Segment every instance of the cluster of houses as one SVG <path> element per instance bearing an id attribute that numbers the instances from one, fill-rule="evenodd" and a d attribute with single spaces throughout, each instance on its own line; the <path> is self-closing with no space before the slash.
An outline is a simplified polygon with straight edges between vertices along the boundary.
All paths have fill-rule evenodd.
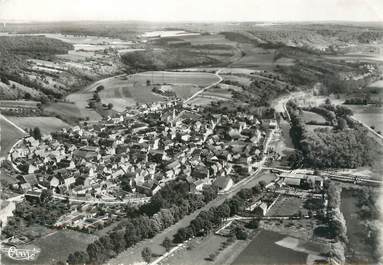
<path id="1" fill-rule="evenodd" d="M 68 129 L 63 129 L 37 140 L 28 136 L 11 154 L 12 163 L 20 170 L 14 187 L 25 192 L 47 188 L 53 190 L 55 194 L 101 199 L 106 201 L 121 200 L 130 194 L 140 194 L 144 196 L 151 196 L 157 192 L 169 181 L 180 179 L 186 181 L 189 185 L 191 193 L 201 192 L 205 185 L 216 185 L 222 190 L 227 190 L 238 180 L 240 175 L 246 176 L 253 171 L 257 161 L 262 159 L 266 135 L 262 123 L 270 124 L 271 129 L 275 122 L 268 120 L 263 121 L 248 113 L 238 113 L 234 116 L 217 114 L 213 115 L 204 113 L 203 108 L 184 104 L 178 100 L 145 105 L 130 109 L 121 114 L 94 124 L 85 124 Z"/>

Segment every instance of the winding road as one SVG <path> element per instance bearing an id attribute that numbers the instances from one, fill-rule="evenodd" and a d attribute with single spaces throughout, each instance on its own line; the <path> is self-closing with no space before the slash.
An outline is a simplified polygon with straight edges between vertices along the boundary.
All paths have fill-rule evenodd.
<path id="1" fill-rule="evenodd" d="M 212 84 L 207 86 L 204 88 L 200 90 L 184 101 L 184 103 L 188 103 L 188 102 L 204 92 L 209 89 L 217 85 L 223 81 L 223 78 L 218 74 L 224 69 L 220 69 L 216 71 L 215 74 L 219 79 L 218 81 Z"/>

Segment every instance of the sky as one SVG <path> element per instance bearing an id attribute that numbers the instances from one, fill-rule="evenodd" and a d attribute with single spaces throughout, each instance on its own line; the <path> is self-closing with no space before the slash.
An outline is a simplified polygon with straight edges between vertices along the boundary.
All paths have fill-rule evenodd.
<path id="1" fill-rule="evenodd" d="M 5 0 L 0 0 L 0 21 L 63 21 L 86 20 L 134 20 L 157 21 L 327 21 L 331 20 L 354 21 L 383 21 L 383 0 L 133 0 Z"/>

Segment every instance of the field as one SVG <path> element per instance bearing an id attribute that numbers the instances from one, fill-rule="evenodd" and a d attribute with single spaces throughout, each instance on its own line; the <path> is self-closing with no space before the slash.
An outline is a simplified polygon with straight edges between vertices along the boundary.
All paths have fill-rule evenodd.
<path id="1" fill-rule="evenodd" d="M 305 215 L 305 213 L 302 208 L 303 208 L 302 199 L 294 197 L 286 196 L 281 196 L 276 203 L 270 210 L 267 215 L 270 216 L 290 216 L 294 214 L 297 214 L 300 209 Z"/>
<path id="2" fill-rule="evenodd" d="M 241 67 L 255 69 L 270 70 L 274 69 L 274 67 L 278 65 L 289 66 L 294 65 L 294 60 L 286 58 L 279 58 L 278 60 L 274 61 L 275 54 L 275 50 L 269 49 L 268 50 L 261 48 L 256 48 L 252 45 L 248 44 L 240 44 L 240 48 L 244 54 L 244 56 L 232 64 L 233 67 Z"/>
<path id="3" fill-rule="evenodd" d="M 194 98 L 190 101 L 187 103 L 194 105 L 205 106 L 215 101 L 223 101 L 230 100 L 232 97 L 232 93 L 228 90 L 230 89 L 237 90 L 241 90 L 241 88 L 229 85 L 223 84 L 218 84 L 220 85 L 211 88 L 198 95 L 198 96 Z"/>
<path id="4" fill-rule="evenodd" d="M 273 50 L 265 50 L 261 48 L 254 48 L 254 46 L 252 45 L 244 44 L 240 46 L 245 55 L 239 60 L 233 64 L 233 68 L 234 67 L 255 68 L 262 67 L 262 69 L 268 68 L 273 66 L 274 52 Z"/>
<path id="5" fill-rule="evenodd" d="M 6 156 L 8 152 L 9 152 L 11 148 L 17 141 L 19 139 L 25 135 L 19 130 L 7 121 L 3 119 L 2 115 L 0 115 L 0 146 L 1 148 L 0 153 L 0 157 Z"/>
<path id="6" fill-rule="evenodd" d="M 307 254 L 289 249 L 289 248 L 282 247 L 276 244 L 276 242 L 281 240 L 285 237 L 282 235 L 274 232 L 266 231 L 261 231 L 252 241 L 240 255 L 234 260 L 233 265 L 262 264 L 306 264 Z"/>
<path id="7" fill-rule="evenodd" d="M 186 36 L 181 38 L 183 39 L 190 42 L 193 46 L 208 45 L 208 44 L 221 45 L 235 46 L 237 44 L 227 39 L 222 35 L 216 34 L 212 34 L 214 35 L 194 36 Z"/>
<path id="8" fill-rule="evenodd" d="M 252 81 L 250 76 L 244 76 L 249 74 L 244 74 L 238 75 L 232 74 L 234 75 L 224 75 L 224 80 L 230 81 L 233 82 L 237 82 L 244 86 L 248 86 L 250 85 Z"/>
<path id="9" fill-rule="evenodd" d="M 202 88 L 218 81 L 218 77 L 213 74 L 208 73 L 190 72 L 145 72 L 127 76 L 119 76 L 105 79 L 95 83 L 81 91 L 68 96 L 68 100 L 73 101 L 82 112 L 88 104 L 87 100 L 91 98 L 97 86 L 103 85 L 105 89 L 99 93 L 103 104 L 113 103 L 115 111 L 123 111 L 127 106 L 131 106 L 137 103 L 149 103 L 159 101 L 163 101 L 165 98 L 152 92 L 152 87 L 166 84 L 171 85 L 174 91 L 178 97 L 186 99 Z M 150 85 L 146 84 L 149 79 Z"/>
<path id="10" fill-rule="evenodd" d="M 97 54 L 94 52 L 78 50 L 72 50 L 67 53 L 68 54 L 61 54 L 56 56 L 59 58 L 67 61 L 76 62 L 84 62 L 89 59 L 101 59 L 103 55 Z"/>
<path id="11" fill-rule="evenodd" d="M 22 128 L 29 128 L 33 129 L 35 127 L 39 127 L 40 129 L 42 134 L 48 134 L 52 132 L 56 131 L 62 128 L 69 128 L 70 126 L 66 123 L 59 119 L 55 117 L 13 117 L 14 116 L 7 118 Z"/>
<path id="12" fill-rule="evenodd" d="M 81 250 L 86 250 L 87 245 L 97 239 L 96 236 L 78 232 L 70 230 L 60 230 L 41 238 L 35 240 L 31 242 L 34 246 L 35 245 L 41 249 L 40 255 L 35 262 L 35 264 L 46 265 L 53 264 L 58 260 L 65 261 L 70 253 Z M 9 259 L 4 257 L 2 261 L 4 265 L 25 264 L 25 261 L 14 261 Z"/>
<path id="13" fill-rule="evenodd" d="M 68 103 L 59 102 L 50 104 L 46 107 L 44 107 L 44 112 L 50 115 L 56 116 L 57 115 L 61 116 L 65 120 L 70 123 L 75 122 L 80 118 L 84 119 L 88 117 L 90 121 L 96 121 L 101 119 L 101 116 L 96 112 L 88 108 L 86 108 L 86 105 L 79 105 Z M 70 95 L 69 97 L 73 99 L 79 98 L 79 103 L 82 103 L 81 98 L 79 94 L 73 93 L 75 94 Z"/>
<path id="14" fill-rule="evenodd" d="M 381 63 L 383 60 L 383 48 L 382 44 L 378 44 L 368 45 L 361 44 L 348 48 L 350 49 L 345 55 L 331 56 L 325 56 L 328 58 L 339 60 L 359 61 L 371 63 Z"/>

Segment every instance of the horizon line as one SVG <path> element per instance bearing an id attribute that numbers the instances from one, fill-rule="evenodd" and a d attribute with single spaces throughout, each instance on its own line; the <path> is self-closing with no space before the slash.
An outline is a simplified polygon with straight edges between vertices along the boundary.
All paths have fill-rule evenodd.
<path id="1" fill-rule="evenodd" d="M 383 23 L 383 20 L 345 20 L 339 19 L 299 20 L 155 20 L 133 19 L 121 19 L 116 20 L 108 19 L 99 19 L 61 20 L 32 20 L 6 19 L 2 20 L 0 17 L 0 23 L 21 24 L 46 23 L 70 23 L 93 22 L 116 23 L 138 22 L 143 23 L 213 23 L 211 24 L 218 23 L 281 23 L 279 24 L 286 23 L 331 23 L 335 22 L 340 23 Z"/>

